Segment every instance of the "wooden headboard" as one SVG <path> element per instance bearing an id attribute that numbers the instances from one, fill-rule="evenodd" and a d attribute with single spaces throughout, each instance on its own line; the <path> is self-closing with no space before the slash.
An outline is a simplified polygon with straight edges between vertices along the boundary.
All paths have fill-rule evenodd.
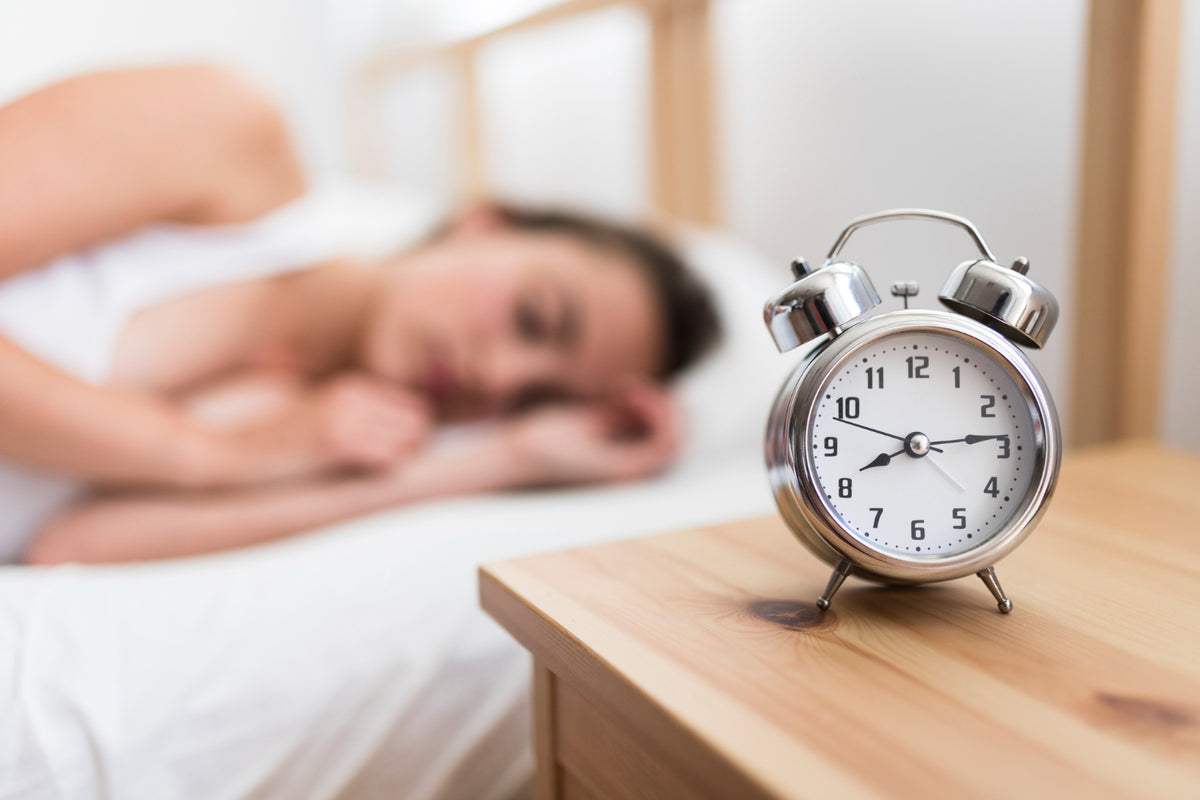
<path id="1" fill-rule="evenodd" d="M 354 114 L 356 170 L 364 174 L 379 174 L 383 158 L 378 117 L 380 92 L 398 75 L 432 61 L 452 63 L 461 89 L 462 151 L 459 155 L 463 175 L 459 193 L 465 198 L 482 196 L 486 191 L 482 144 L 485 134 L 480 112 L 475 62 L 482 45 L 510 34 L 607 8 L 628 7 L 646 15 L 651 30 L 650 85 L 651 133 L 648 144 L 653 209 L 673 218 L 708 225 L 718 222 L 716 210 L 709 21 L 709 0 L 568 0 L 481 34 L 428 46 L 379 53 L 367 60 L 358 76 Z"/>
<path id="2" fill-rule="evenodd" d="M 1091 0 L 1089 7 L 1084 121 L 1082 129 L 1074 296 L 1062 299 L 1074 311 L 1071 399 L 1063 411 L 1071 419 L 1072 444 L 1087 444 L 1128 437 L 1159 436 L 1169 275 L 1181 0 Z M 651 31 L 651 135 L 647 144 L 654 209 L 674 218 L 708 225 L 719 223 L 715 182 L 714 109 L 710 36 L 710 0 L 568 0 L 482 34 L 426 47 L 382 52 L 367 60 L 359 75 L 355 117 L 355 155 L 360 172 L 379 174 L 383 158 L 377 97 L 389 80 L 429 61 L 449 61 L 456 66 L 464 124 L 461 197 L 484 194 L 483 131 L 478 99 L 475 59 L 483 44 L 512 33 L 614 6 L 629 7 L 647 16 Z"/>

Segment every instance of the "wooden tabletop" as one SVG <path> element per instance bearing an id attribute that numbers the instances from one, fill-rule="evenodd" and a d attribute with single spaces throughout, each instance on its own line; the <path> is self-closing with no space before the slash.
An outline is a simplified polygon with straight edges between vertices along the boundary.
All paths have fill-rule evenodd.
<path id="1" fill-rule="evenodd" d="M 959 796 L 1200 797 L 1200 458 L 1146 444 L 1128 444 L 1069 454 L 1048 513 L 1031 537 L 996 569 L 1016 609 L 1002 616 L 981 582 L 972 577 L 915 589 L 883 588 L 850 578 L 824 615 L 813 605 L 831 570 L 795 541 L 776 516 L 514 560 L 482 568 L 479 586 L 484 607 L 557 676 L 630 726 L 638 742 L 721 797 L 898 797 Z"/>

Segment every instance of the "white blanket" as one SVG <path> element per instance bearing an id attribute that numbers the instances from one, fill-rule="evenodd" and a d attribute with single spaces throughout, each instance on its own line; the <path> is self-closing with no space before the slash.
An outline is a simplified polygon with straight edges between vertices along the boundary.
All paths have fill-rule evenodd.
<path id="1" fill-rule="evenodd" d="M 728 337 L 719 354 L 680 386 L 693 435 L 677 467 L 659 479 L 638 484 L 460 499 L 391 510 L 306 536 L 251 550 L 165 563 L 116 567 L 0 568 L 0 798 L 324 798 L 328 797 L 505 798 L 527 780 L 530 770 L 527 655 L 477 608 L 475 568 L 485 561 L 767 512 L 772 508 L 760 457 L 762 421 L 788 360 L 775 354 L 761 323 L 761 300 L 771 288 L 767 268 L 752 252 L 724 237 L 695 233 L 685 245 L 718 292 Z M 387 206 L 376 197 L 368 210 L 359 197 L 340 206 L 358 222 Z M 782 283 L 787 269 L 772 270 Z"/>

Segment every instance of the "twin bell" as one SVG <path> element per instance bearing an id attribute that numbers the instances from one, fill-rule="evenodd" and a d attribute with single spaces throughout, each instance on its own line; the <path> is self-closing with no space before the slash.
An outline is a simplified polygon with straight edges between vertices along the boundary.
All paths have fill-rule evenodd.
<path id="1" fill-rule="evenodd" d="M 953 270 L 939 294 L 939 300 L 950 309 L 990 327 L 1018 345 L 1041 349 L 1058 321 L 1058 303 L 1050 292 L 1027 276 L 1029 262 L 1020 257 L 1009 267 L 999 264 L 975 226 L 964 218 L 943 212 L 921 209 L 896 209 L 856 218 L 844 229 L 821 266 L 813 270 L 803 258 L 791 262 L 796 281 L 769 299 L 764 306 L 764 320 L 780 352 L 787 351 L 827 334 L 835 336 L 844 328 L 882 303 L 866 271 L 856 263 L 836 259 L 854 230 L 865 226 L 891 220 L 930 220 L 956 225 L 966 230 L 981 253 L 981 258 L 961 263 Z M 915 295 L 915 285 L 896 284 L 892 292 L 898 295 Z"/>

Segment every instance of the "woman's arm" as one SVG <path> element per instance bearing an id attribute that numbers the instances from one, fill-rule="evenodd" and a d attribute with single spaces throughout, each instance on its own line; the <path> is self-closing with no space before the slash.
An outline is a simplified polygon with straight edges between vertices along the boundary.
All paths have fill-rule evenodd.
<path id="1" fill-rule="evenodd" d="M 402 469 L 358 477 L 319 480 L 274 487 L 206 494 L 171 493 L 99 499 L 64 513 L 42 529 L 25 556 L 29 564 L 42 565 L 67 562 L 106 563 L 179 557 L 252 545 L 404 503 L 450 494 L 494 491 L 517 485 L 525 480 L 510 462 L 508 449 L 500 438 L 488 437 L 470 449 L 428 455 L 412 460 Z"/>
<path id="2" fill-rule="evenodd" d="M 642 393 L 619 408 L 551 408 L 482 432 L 451 449 L 428 451 L 391 471 L 362 476 L 213 494 L 168 494 L 99 498 L 67 511 L 40 531 L 25 557 L 32 564 L 129 561 L 185 556 L 259 543 L 397 505 L 447 495 L 485 492 L 542 484 L 628 480 L 653 474 L 667 465 L 678 444 L 676 414 L 665 393 Z"/>
<path id="3" fill-rule="evenodd" d="M 211 67 L 187 66 L 96 73 L 60 83 L 0 107 L 0 279 L 56 256 L 122 234 L 155 220 L 213 223 L 248 220 L 298 195 L 304 189 L 301 174 L 279 115 L 265 98 L 225 72 Z M 86 384 L 46 364 L 0 336 L 0 457 L 99 482 L 177 487 L 205 487 L 260 480 L 270 467 L 246 461 L 251 454 L 235 438 L 194 425 L 174 405 Z"/>
<path id="4" fill-rule="evenodd" d="M 305 183 L 281 115 L 266 97 L 230 73 L 212 66 L 170 66 L 94 73 L 53 84 L 0 108 L 0 278 L 30 268 L 55 257 L 122 235 L 152 222 L 230 223 L 248 221 L 302 194 Z"/>
<path id="5" fill-rule="evenodd" d="M 197 488 L 235 483 L 242 448 L 236 436 L 206 428 L 190 419 L 174 404 L 142 394 L 88 385 L 42 361 L 0 337 L 0 454 L 4 459 L 105 484 Z"/>
<path id="6" fill-rule="evenodd" d="M 29 466 L 77 475 L 103 486 L 203 490 L 263 484 L 313 475 L 343 466 L 383 468 L 418 447 L 430 430 L 429 412 L 422 401 L 379 380 L 356 374 L 339 375 L 310 390 L 282 377 L 239 376 L 186 398 L 181 404 L 130 390 L 90 387 L 0 339 L 0 385 L 0 455 Z"/>

